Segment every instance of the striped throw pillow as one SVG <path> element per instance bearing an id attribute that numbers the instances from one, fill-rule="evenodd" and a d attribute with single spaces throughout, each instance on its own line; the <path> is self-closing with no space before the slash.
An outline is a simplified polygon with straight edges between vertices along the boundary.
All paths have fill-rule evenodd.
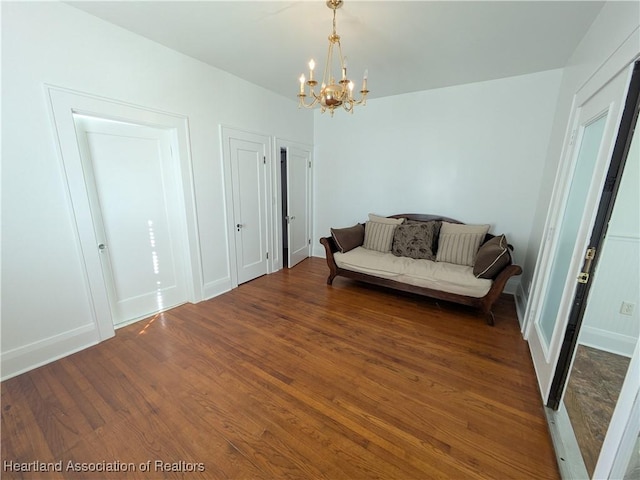
<path id="1" fill-rule="evenodd" d="M 436 257 L 436 261 L 456 264 L 460 265 L 473 266 L 475 262 L 476 255 L 489 229 L 490 225 L 474 225 L 454 224 L 443 221 L 439 236 L 439 243 Z"/>
<path id="2" fill-rule="evenodd" d="M 365 225 L 365 230 L 363 246 L 364 248 L 381 252 L 390 252 L 391 250 L 394 234 L 397 225 L 392 224 L 367 221 Z"/>

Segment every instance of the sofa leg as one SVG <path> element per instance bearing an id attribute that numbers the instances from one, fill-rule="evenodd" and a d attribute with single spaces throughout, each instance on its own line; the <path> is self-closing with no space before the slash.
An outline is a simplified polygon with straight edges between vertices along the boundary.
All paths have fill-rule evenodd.
<path id="1" fill-rule="evenodd" d="M 486 323 L 490 326 L 494 326 L 495 324 L 495 319 L 494 315 L 492 311 L 489 311 L 486 315 Z"/>
<path id="2" fill-rule="evenodd" d="M 334 279 L 336 275 L 332 274 L 330 274 L 327 279 L 327 285 L 332 285 L 333 279 Z"/>

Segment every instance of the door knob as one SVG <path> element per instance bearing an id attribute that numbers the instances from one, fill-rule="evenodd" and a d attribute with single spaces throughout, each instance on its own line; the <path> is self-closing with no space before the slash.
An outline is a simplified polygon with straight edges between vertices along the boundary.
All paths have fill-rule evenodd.
<path id="1" fill-rule="evenodd" d="M 237 231 L 241 231 L 239 230 L 244 227 L 244 225 L 239 223 L 236 225 Z"/>
<path id="2" fill-rule="evenodd" d="M 106 245 L 103 243 L 102 243 L 98 245 L 98 249 L 101 250 L 101 251 L 106 249 Z"/>

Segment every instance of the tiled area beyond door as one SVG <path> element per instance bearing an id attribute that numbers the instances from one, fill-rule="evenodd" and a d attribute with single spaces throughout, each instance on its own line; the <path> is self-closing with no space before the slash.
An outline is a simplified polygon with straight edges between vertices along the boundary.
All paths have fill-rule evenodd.
<path id="1" fill-rule="evenodd" d="M 626 357 L 582 345 L 578 345 L 575 359 L 564 398 L 564 402 L 588 472 L 590 477 L 592 477 L 599 454 L 626 374 L 630 359 Z"/>

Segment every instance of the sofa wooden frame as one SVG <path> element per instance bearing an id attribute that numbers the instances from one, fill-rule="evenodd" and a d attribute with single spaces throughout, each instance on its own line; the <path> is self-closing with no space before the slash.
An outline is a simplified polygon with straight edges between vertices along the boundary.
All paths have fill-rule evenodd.
<path id="1" fill-rule="evenodd" d="M 326 283 L 331 286 L 335 277 L 340 276 L 384 287 L 468 306 L 479 309 L 486 317 L 487 324 L 494 325 L 493 305 L 502 293 L 509 278 L 521 274 L 523 270 L 520 266 L 513 264 L 507 266 L 496 276 L 488 293 L 482 297 L 474 297 L 446 292 L 412 285 L 349 270 L 338 267 L 335 261 L 334 254 L 339 249 L 331 236 L 319 239 L 326 252 L 326 259 L 330 272 Z M 445 217 L 425 214 L 398 214 L 389 216 L 389 218 L 405 218 L 418 221 L 444 221 L 461 224 L 462 222 Z M 494 236 L 490 234 L 486 235 L 485 242 Z M 512 251 L 513 247 L 509 245 Z"/>

